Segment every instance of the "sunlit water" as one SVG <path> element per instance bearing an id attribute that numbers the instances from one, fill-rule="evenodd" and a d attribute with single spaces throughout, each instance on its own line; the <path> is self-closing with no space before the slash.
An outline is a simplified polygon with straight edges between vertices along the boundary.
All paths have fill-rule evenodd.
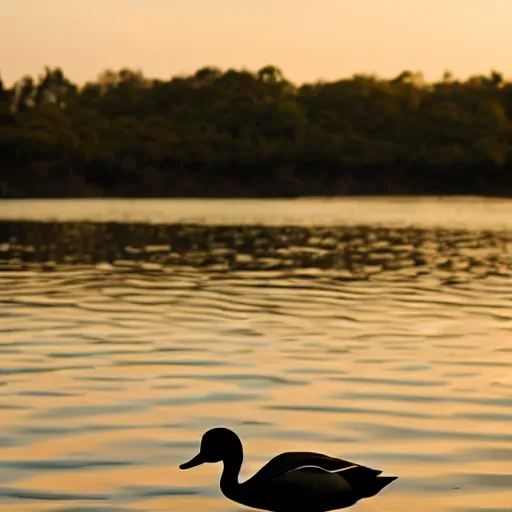
<path id="1" fill-rule="evenodd" d="M 315 203 L 302 202 L 301 225 L 258 226 L 232 218 L 231 225 L 208 225 L 208 203 L 195 202 L 204 225 L 16 222 L 0 221 L 0 504 L 12 511 L 234 511 L 242 509 L 219 494 L 219 465 L 205 465 L 182 473 L 176 466 L 196 454 L 202 432 L 220 424 L 237 430 L 244 443 L 246 457 L 242 478 L 250 476 L 274 454 L 290 450 L 320 451 L 378 468 L 400 478 L 378 496 L 355 507 L 362 512 L 512 511 L 512 231 L 482 228 L 484 204 L 455 202 L 451 216 L 445 199 L 441 217 L 422 222 L 421 212 L 404 216 L 402 228 L 337 222 L 314 223 L 320 214 Z M 383 201 L 365 202 L 375 217 L 391 206 Z M 496 226 L 507 225 L 510 206 L 502 202 L 503 214 L 496 213 Z M 478 229 L 460 229 L 460 218 L 469 226 L 473 215 Z M 104 216 L 112 220 L 108 202 L 103 202 Z M 83 220 L 87 220 L 87 203 L 82 203 Z M 289 210 L 289 202 L 271 203 Z M 133 212 L 130 201 L 125 206 L 126 216 Z M 113 208 L 119 214 L 122 203 L 116 201 Z"/>

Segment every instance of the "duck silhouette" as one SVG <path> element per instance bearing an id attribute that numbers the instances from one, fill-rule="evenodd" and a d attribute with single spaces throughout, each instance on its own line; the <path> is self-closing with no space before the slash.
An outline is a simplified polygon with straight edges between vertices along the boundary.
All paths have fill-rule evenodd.
<path id="1" fill-rule="evenodd" d="M 223 462 L 224 467 L 220 481 L 220 489 L 227 498 L 238 503 L 252 508 L 276 512 L 286 512 L 292 510 L 299 510 L 303 512 L 325 512 L 350 507 L 363 498 L 373 497 L 398 477 L 391 476 L 380 476 L 382 472 L 341 459 L 321 454 L 308 452 L 286 452 L 274 457 L 253 476 L 243 483 L 239 483 L 239 475 L 243 460 L 243 446 L 237 434 L 226 428 L 215 428 L 206 432 L 202 438 L 199 453 L 189 461 L 180 465 L 180 469 L 184 470 L 206 463 Z"/>

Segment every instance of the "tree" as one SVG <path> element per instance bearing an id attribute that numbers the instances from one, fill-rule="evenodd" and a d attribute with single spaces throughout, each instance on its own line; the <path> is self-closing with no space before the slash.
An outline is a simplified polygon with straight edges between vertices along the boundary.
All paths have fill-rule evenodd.
<path id="1" fill-rule="evenodd" d="M 72 95 L 76 93 L 76 88 L 64 75 L 60 68 L 52 69 L 46 66 L 44 75 L 40 76 L 37 86 L 35 86 L 34 101 L 36 105 L 54 104 L 62 108 L 66 106 L 70 100 Z"/>
<path id="2" fill-rule="evenodd" d="M 191 74 L 163 80 L 148 79 L 141 71 L 126 69 L 104 71 L 97 80 L 79 87 L 68 80 L 60 68 L 46 68 L 36 80 L 27 75 L 7 89 L 0 79 L 0 148 L 2 189 L 26 195 L 241 195 L 367 193 L 500 193 L 512 196 L 512 84 L 496 71 L 457 82 L 448 71 L 434 84 L 426 84 L 421 74 L 407 70 L 388 80 L 364 73 L 335 81 L 295 85 L 287 80 L 280 69 L 269 64 L 256 71 L 203 67 Z"/>

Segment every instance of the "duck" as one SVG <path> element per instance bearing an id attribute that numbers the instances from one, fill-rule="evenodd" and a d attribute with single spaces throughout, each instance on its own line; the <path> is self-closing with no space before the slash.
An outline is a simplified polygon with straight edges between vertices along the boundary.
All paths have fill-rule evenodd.
<path id="1" fill-rule="evenodd" d="M 382 471 L 356 464 L 346 460 L 312 452 L 287 452 L 277 455 L 268 462 L 255 474 L 243 483 L 239 483 L 239 476 L 243 461 L 243 445 L 237 434 L 228 428 L 218 427 L 207 431 L 201 438 L 199 453 L 190 460 L 179 466 L 182 471 L 207 463 L 223 462 L 223 469 L 220 481 L 220 489 L 225 497 L 237 503 L 255 509 L 277 512 L 287 512 L 291 510 L 299 510 L 303 512 L 325 512 L 351 507 L 361 499 L 373 497 L 399 477 L 393 476 L 381 476 Z"/>

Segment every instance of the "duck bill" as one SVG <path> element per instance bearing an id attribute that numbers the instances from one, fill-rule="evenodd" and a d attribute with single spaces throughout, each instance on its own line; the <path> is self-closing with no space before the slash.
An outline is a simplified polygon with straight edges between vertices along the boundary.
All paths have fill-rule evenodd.
<path id="1" fill-rule="evenodd" d="M 189 461 L 184 463 L 179 466 L 181 470 L 184 470 L 192 468 L 200 465 L 206 462 L 203 458 L 200 452 L 199 454 L 194 457 Z"/>

